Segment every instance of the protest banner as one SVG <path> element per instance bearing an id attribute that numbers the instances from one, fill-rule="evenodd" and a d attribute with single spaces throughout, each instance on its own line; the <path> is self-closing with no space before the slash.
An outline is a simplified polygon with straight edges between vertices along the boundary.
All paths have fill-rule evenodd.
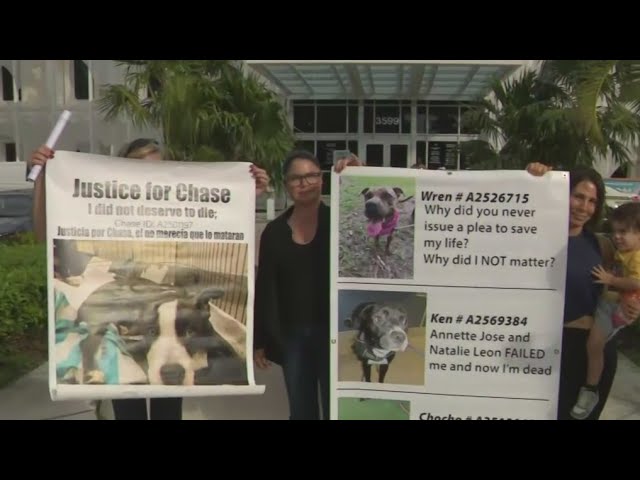
<path id="1" fill-rule="evenodd" d="M 569 196 L 568 173 L 555 172 L 538 179 L 523 171 L 442 171 L 363 167 L 332 175 L 331 415 L 333 419 L 556 419 L 568 235 Z"/>
<path id="2" fill-rule="evenodd" d="M 255 385 L 252 356 L 255 217 L 255 183 L 249 172 L 249 163 L 208 163 L 134 160 L 58 150 L 46 170 L 46 194 L 49 319 L 49 383 L 52 400 L 151 397 L 172 397 L 262 394 L 265 386 Z"/>

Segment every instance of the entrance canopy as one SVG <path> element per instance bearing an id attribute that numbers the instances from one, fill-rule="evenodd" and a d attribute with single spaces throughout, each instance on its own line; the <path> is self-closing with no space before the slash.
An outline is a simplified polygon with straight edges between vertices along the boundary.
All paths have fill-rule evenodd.
<path id="1" fill-rule="evenodd" d="M 319 60 L 246 60 L 246 65 L 264 77 L 285 96 L 292 99 L 405 99 L 465 101 L 474 100 L 487 92 L 492 78 L 503 78 L 531 61 L 525 60 L 349 60 L 340 61 Z"/>

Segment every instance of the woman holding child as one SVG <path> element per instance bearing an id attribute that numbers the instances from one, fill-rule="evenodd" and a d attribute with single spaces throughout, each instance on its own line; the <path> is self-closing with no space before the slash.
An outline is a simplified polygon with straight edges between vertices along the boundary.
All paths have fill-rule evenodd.
<path id="1" fill-rule="evenodd" d="M 602 352 L 602 371 L 598 385 L 589 386 L 597 393 L 590 409 L 584 409 L 581 404 L 587 385 L 588 356 L 587 351 L 590 333 L 594 326 L 594 317 L 604 288 L 595 273 L 600 271 L 599 266 L 610 268 L 615 252 L 612 244 L 604 238 L 597 236 L 593 231 L 601 216 L 605 199 L 605 191 L 603 179 L 594 169 L 581 167 L 570 172 L 570 201 L 569 230 L 562 352 L 558 406 L 558 420 L 566 420 L 576 418 L 595 420 L 599 418 L 611 390 L 617 367 L 617 356 L 616 343 L 609 338 Z M 632 300 L 622 300 L 621 306 L 627 319 L 636 319 L 640 313 L 640 303 Z M 538 163 L 527 165 L 527 171 L 536 176 L 543 176 L 551 167 Z M 576 411 L 581 411 L 583 415 L 576 415 Z"/>

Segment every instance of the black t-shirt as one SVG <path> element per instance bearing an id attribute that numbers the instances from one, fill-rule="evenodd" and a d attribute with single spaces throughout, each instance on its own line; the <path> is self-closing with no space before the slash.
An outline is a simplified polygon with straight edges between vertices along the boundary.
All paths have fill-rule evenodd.
<path id="1" fill-rule="evenodd" d="M 293 208 L 289 209 L 273 221 L 267 225 L 261 237 L 258 270 L 256 280 L 254 310 L 254 343 L 256 348 L 265 348 L 270 359 L 279 363 L 280 352 L 283 343 L 294 328 L 312 322 L 324 325 L 329 333 L 330 233 L 330 209 L 322 202 L 318 209 L 318 225 L 315 237 L 309 244 L 301 245 L 294 242 L 292 238 L 292 230 L 288 224 Z"/>

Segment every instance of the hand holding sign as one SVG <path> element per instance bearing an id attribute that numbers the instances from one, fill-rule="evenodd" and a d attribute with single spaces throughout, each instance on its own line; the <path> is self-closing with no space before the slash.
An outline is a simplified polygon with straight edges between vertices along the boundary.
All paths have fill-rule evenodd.
<path id="1" fill-rule="evenodd" d="M 49 149 L 48 158 L 52 158 L 52 151 L 54 148 L 60 135 L 64 129 L 71 115 L 71 111 L 65 110 L 61 114 L 58 120 L 45 144 L 45 146 Z M 35 182 L 42 168 L 42 164 L 36 163 L 31 170 L 28 176 L 29 181 Z"/>
<path id="2" fill-rule="evenodd" d="M 345 151 L 345 156 L 336 156 L 335 165 L 335 169 L 336 173 L 340 173 L 348 166 L 362 166 L 363 164 L 356 155 L 349 152 L 350 151 Z"/>

